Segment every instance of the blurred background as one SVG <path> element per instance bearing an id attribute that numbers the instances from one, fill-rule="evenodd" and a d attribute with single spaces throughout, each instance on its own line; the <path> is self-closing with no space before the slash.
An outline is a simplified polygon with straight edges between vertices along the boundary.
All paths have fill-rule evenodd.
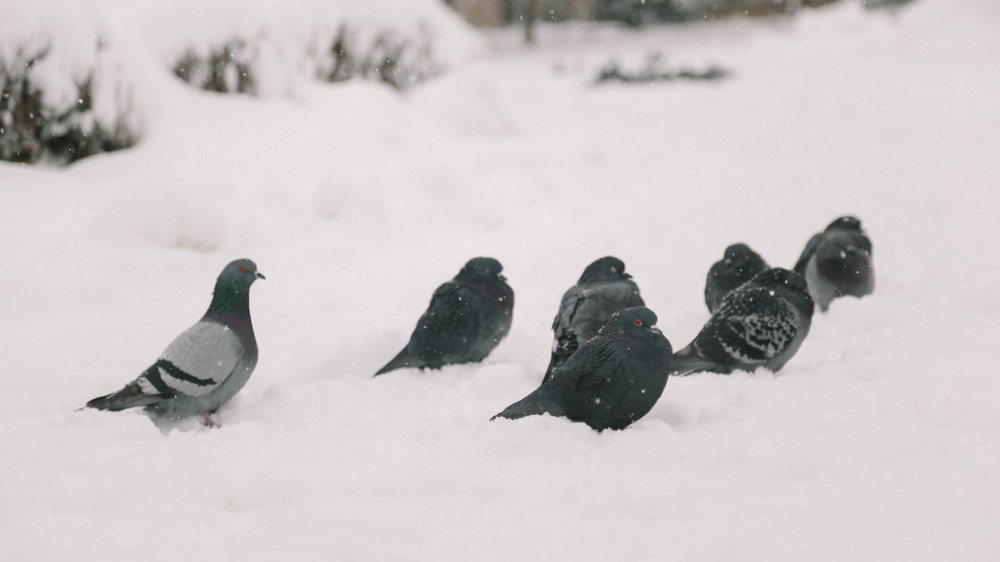
<path id="1" fill-rule="evenodd" d="M 429 0 L 408 4 L 304 1 L 285 5 L 264 1 L 247 4 L 142 1 L 134 3 L 98 0 L 85 7 L 56 0 L 41 0 L 28 9 L 10 5 L 0 41 L 0 113 L 0 160 L 31 163 L 41 160 L 63 165 L 93 154 L 129 147 L 139 141 L 142 127 L 133 79 L 119 74 L 131 56 L 117 51 L 135 26 L 151 25 L 145 41 L 157 39 L 157 54 L 178 79 L 205 90 L 258 95 L 289 88 L 288 81 L 306 77 L 335 82 L 358 78 L 375 79 L 401 90 L 432 77 L 476 48 L 467 40 L 464 46 L 455 42 L 455 35 L 478 35 L 500 28 L 517 28 L 527 46 L 535 42 L 538 25 L 574 22 L 598 22 L 635 28 L 667 24 L 678 27 L 737 18 L 759 18 L 773 22 L 796 17 L 801 11 L 851 1 L 867 10 L 893 13 L 911 0 L 443 0 L 443 4 L 473 27 L 461 31 Z M 122 29 L 116 30 L 114 20 L 129 19 Z"/>

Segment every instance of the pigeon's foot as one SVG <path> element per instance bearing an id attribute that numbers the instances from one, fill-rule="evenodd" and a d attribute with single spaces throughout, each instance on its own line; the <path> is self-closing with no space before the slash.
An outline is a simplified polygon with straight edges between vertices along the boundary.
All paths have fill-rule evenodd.
<path id="1" fill-rule="evenodd" d="M 207 414 L 203 414 L 202 423 L 205 427 L 210 428 L 217 428 L 222 427 L 217 421 L 213 419 L 210 413 L 205 413 Z"/>

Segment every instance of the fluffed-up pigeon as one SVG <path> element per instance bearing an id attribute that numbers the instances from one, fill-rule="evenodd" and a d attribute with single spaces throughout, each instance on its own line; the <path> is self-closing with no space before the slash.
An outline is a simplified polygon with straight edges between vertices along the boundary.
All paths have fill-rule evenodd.
<path id="1" fill-rule="evenodd" d="M 826 311 L 832 301 L 836 298 L 846 295 L 860 297 L 873 293 L 875 280 L 872 259 L 872 245 L 870 240 L 861 228 L 860 220 L 851 216 L 843 216 L 832 222 L 824 231 L 813 236 L 809 241 L 795 266 L 794 270 L 805 277 L 811 295 L 822 311 Z"/>
<path id="2" fill-rule="evenodd" d="M 656 326 L 657 316 L 647 307 L 632 307 L 614 313 L 597 335 L 586 342 L 539 388 L 493 417 L 513 419 L 546 413 L 585 423 L 595 430 L 624 429 L 648 413 L 662 394 L 671 370 L 671 344 Z"/>
<path id="3" fill-rule="evenodd" d="M 375 373 L 376 376 L 401 368 L 438 369 L 446 365 L 478 362 L 486 358 L 508 333 L 511 328 L 514 293 L 502 274 L 502 265 L 495 258 L 477 257 L 469 261 L 454 278 L 437 288 L 426 311 L 418 321 L 407 345 L 390 361 Z"/>
<path id="4" fill-rule="evenodd" d="M 805 280 L 797 273 L 779 268 L 774 268 L 758 275 L 729 294 L 692 342 L 673 356 L 672 374 L 683 375 L 703 371 L 727 374 L 735 370 L 752 371 L 761 366 L 776 372 L 795 355 L 809 331 L 814 308 L 813 300 L 808 293 Z"/>

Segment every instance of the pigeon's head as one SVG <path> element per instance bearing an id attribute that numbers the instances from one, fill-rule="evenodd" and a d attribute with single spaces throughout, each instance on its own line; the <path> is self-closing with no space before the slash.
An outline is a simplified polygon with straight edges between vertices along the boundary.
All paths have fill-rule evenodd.
<path id="1" fill-rule="evenodd" d="M 632 277 L 625 273 L 625 264 L 618 258 L 611 256 L 606 256 L 595 261 L 586 267 L 578 282 L 581 283 L 627 279 Z"/>
<path id="2" fill-rule="evenodd" d="M 837 231 L 847 231 L 860 232 L 862 231 L 861 222 L 859 219 L 853 216 L 846 215 L 838 218 L 829 224 L 826 229 L 826 232 Z"/>
<path id="3" fill-rule="evenodd" d="M 265 279 L 264 275 L 258 272 L 255 263 L 248 259 L 239 259 L 229 263 L 220 274 L 216 283 L 211 304 L 205 316 L 212 317 L 226 317 L 236 311 L 244 310 L 248 305 L 249 287 L 258 279 Z"/>
<path id="4" fill-rule="evenodd" d="M 745 244 L 741 243 L 737 243 L 727 247 L 724 254 L 723 263 L 727 268 L 741 273 L 746 272 L 751 272 L 751 276 L 768 268 L 760 256 Z"/>
<path id="5" fill-rule="evenodd" d="M 627 335 L 637 337 L 648 337 L 663 336 L 656 325 L 657 317 L 653 311 L 643 306 L 638 306 L 623 309 L 613 314 L 602 329 L 601 333 L 607 330 L 622 332 Z"/>
<path id="6" fill-rule="evenodd" d="M 499 261 L 493 258 L 485 257 L 477 257 L 468 261 L 456 277 L 458 280 L 473 282 L 487 282 L 504 281 L 507 279 L 501 274 L 503 267 Z"/>
<path id="7" fill-rule="evenodd" d="M 264 275 L 258 272 L 256 264 L 252 260 L 246 259 L 239 259 L 231 262 L 224 268 L 218 279 L 220 283 L 242 287 L 249 287 L 256 279 L 265 279 Z"/>

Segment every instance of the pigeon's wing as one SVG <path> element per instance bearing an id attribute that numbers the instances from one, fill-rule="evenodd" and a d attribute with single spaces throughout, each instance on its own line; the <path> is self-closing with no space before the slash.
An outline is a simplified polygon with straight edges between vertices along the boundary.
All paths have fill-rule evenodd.
<path id="1" fill-rule="evenodd" d="M 459 362 L 464 361 L 463 352 L 467 352 L 474 346 L 480 323 L 478 314 L 473 313 L 470 307 L 482 298 L 462 283 L 453 280 L 443 284 L 435 290 L 428 308 L 420 318 L 407 346 L 388 363 L 377 372 L 375 376 L 401 368 L 438 368 L 447 363 L 446 359 L 450 358 Z"/>
<path id="2" fill-rule="evenodd" d="M 156 374 L 148 378 L 154 386 L 165 387 L 175 393 L 193 397 L 205 395 L 213 391 L 232 374 L 243 355 L 243 347 L 236 333 L 228 327 L 215 322 L 201 321 L 183 333 L 168 346 L 157 363 Z M 162 385 L 154 381 L 158 374 Z"/>
<path id="3" fill-rule="evenodd" d="M 609 338 L 598 337 L 591 340 L 567 361 L 559 371 L 560 382 L 569 387 L 569 393 L 563 400 L 567 414 L 571 417 L 584 415 L 588 412 L 611 409 L 620 403 L 628 392 L 629 381 L 622 379 L 624 362 L 627 357 L 616 341 Z"/>
<path id="4" fill-rule="evenodd" d="M 797 273 L 801 275 L 805 275 L 805 271 L 809 260 L 815 253 L 824 237 L 824 233 L 820 233 L 813 236 L 808 242 L 793 269 Z"/>
<path id="5" fill-rule="evenodd" d="M 700 332 L 693 344 L 699 356 L 725 366 L 738 364 L 757 365 L 764 363 L 788 347 L 792 342 L 797 332 L 796 314 L 782 302 L 780 306 L 775 306 L 766 311 L 753 311 L 745 314 L 726 316 L 712 323 Z"/>
<path id="6" fill-rule="evenodd" d="M 197 397 L 206 395 L 220 386 L 235 370 L 243 354 L 243 347 L 235 333 L 225 325 L 203 320 L 181 334 L 171 343 L 158 360 L 136 379 L 117 392 L 94 399 L 87 403 L 87 407 L 110 410 L 118 410 L 151 404 L 177 396 Z"/>
<path id="7" fill-rule="evenodd" d="M 553 347 L 552 361 L 543 381 L 551 378 L 552 371 L 573 354 L 589 339 L 596 335 L 600 329 L 614 313 L 622 309 L 637 306 L 644 306 L 644 302 L 635 283 L 630 280 L 616 280 L 618 281 L 592 284 L 583 289 L 578 288 L 564 297 L 563 304 L 554 324 L 556 337 Z"/>
<path id="8" fill-rule="evenodd" d="M 554 319 L 552 327 L 554 336 L 551 358 L 542 382 L 550 379 L 554 370 L 558 367 L 579 348 L 580 343 L 573 327 L 575 315 L 584 301 L 584 295 L 575 286 L 564 294 L 559 310 Z"/>
<path id="9" fill-rule="evenodd" d="M 433 328 L 437 331 L 442 331 L 447 327 L 464 324 L 467 318 L 471 319 L 467 312 L 467 308 L 478 296 L 475 292 L 462 283 L 452 281 L 442 285 L 435 291 L 428 308 L 421 320 L 428 326 Z"/>

